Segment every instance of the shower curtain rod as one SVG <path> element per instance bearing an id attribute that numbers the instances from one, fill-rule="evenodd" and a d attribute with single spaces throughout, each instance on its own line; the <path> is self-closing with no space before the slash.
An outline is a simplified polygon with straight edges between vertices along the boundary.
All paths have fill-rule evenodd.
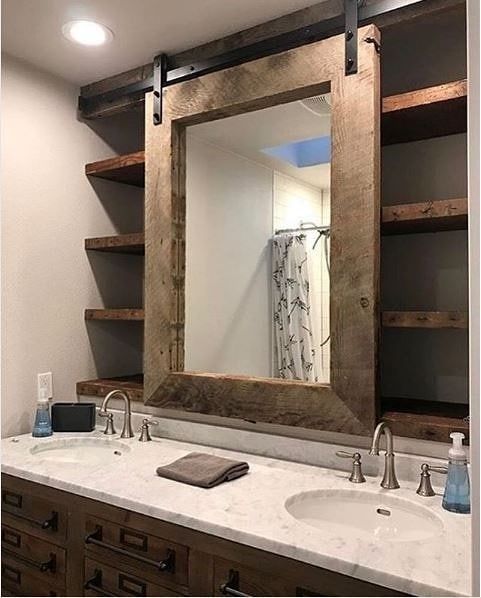
<path id="1" fill-rule="evenodd" d="M 294 232 L 311 231 L 316 230 L 320 232 L 321 233 L 329 232 L 330 230 L 330 226 L 316 226 L 304 227 L 300 226 L 302 227 L 293 228 L 279 229 L 275 231 L 275 234 L 290 233 Z"/>

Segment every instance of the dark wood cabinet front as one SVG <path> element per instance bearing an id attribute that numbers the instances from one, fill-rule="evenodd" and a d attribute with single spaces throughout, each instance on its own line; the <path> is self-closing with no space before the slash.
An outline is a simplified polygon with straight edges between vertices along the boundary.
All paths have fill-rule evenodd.
<path id="1" fill-rule="evenodd" d="M 400 596 L 404 594 L 310 565 L 92 500 L 4 474 L 2 478 L 2 596 L 307 596 Z"/>

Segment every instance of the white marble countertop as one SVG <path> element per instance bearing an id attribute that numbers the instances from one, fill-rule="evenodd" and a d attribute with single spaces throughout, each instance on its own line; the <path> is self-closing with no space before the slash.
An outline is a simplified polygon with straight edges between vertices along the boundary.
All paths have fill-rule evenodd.
<path id="1" fill-rule="evenodd" d="M 423 499 L 415 493 L 416 484 L 401 481 L 401 489 L 387 491 L 379 487 L 380 478 L 367 477 L 367 483 L 355 486 L 356 490 L 379 494 L 380 504 L 386 493 L 428 508 L 443 521 L 442 535 L 418 542 L 388 542 L 370 537 L 365 539 L 331 536 L 293 518 L 284 508 L 285 501 L 294 494 L 312 490 L 353 488 L 343 472 L 159 438 L 147 443 L 139 443 L 137 438 L 122 440 L 131 447 L 116 462 L 105 464 L 51 462 L 29 452 L 33 446 L 70 436 L 79 437 L 94 436 L 106 438 L 99 430 L 89 434 L 58 434 L 46 439 L 34 439 L 29 434 L 2 440 L 2 472 L 167 521 L 311 564 L 410 594 L 422 596 L 471 596 L 470 575 L 470 516 L 447 513 L 441 506 L 441 495 Z M 161 478 L 156 475 L 156 467 L 169 463 L 193 450 L 244 460 L 250 463 L 250 471 L 246 476 L 207 490 Z M 119 436 L 109 437 L 118 441 Z"/>

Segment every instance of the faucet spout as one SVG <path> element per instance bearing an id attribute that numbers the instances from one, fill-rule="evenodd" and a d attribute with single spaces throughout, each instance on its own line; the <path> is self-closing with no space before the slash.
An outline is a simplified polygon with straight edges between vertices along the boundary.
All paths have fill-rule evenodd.
<path id="1" fill-rule="evenodd" d="M 100 408 L 99 415 L 104 417 L 107 413 L 107 406 L 111 398 L 117 395 L 123 399 L 124 403 L 124 419 L 123 428 L 121 434 L 121 438 L 131 438 L 134 436 L 131 424 L 131 411 L 130 400 L 127 394 L 123 391 L 117 389 L 108 393 L 105 397 Z"/>
<path id="2" fill-rule="evenodd" d="M 396 477 L 394 463 L 393 436 L 391 430 L 385 422 L 380 422 L 375 429 L 373 436 L 371 448 L 369 454 L 374 455 L 379 455 L 379 450 L 380 438 L 383 433 L 386 439 L 385 465 L 383 478 L 380 485 L 386 489 L 396 489 L 400 487 Z"/>

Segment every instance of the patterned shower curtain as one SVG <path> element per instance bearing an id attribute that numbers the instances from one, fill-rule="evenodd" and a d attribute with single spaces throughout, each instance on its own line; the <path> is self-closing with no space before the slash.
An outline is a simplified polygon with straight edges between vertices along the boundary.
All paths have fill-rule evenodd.
<path id="1" fill-rule="evenodd" d="M 317 382 L 317 375 L 314 358 L 315 353 L 312 330 L 309 291 L 308 260 L 305 244 L 307 239 L 304 235 L 281 234 L 273 237 L 272 242 L 273 290 L 273 308 L 275 351 L 275 368 L 274 375 L 281 378 Z"/>

